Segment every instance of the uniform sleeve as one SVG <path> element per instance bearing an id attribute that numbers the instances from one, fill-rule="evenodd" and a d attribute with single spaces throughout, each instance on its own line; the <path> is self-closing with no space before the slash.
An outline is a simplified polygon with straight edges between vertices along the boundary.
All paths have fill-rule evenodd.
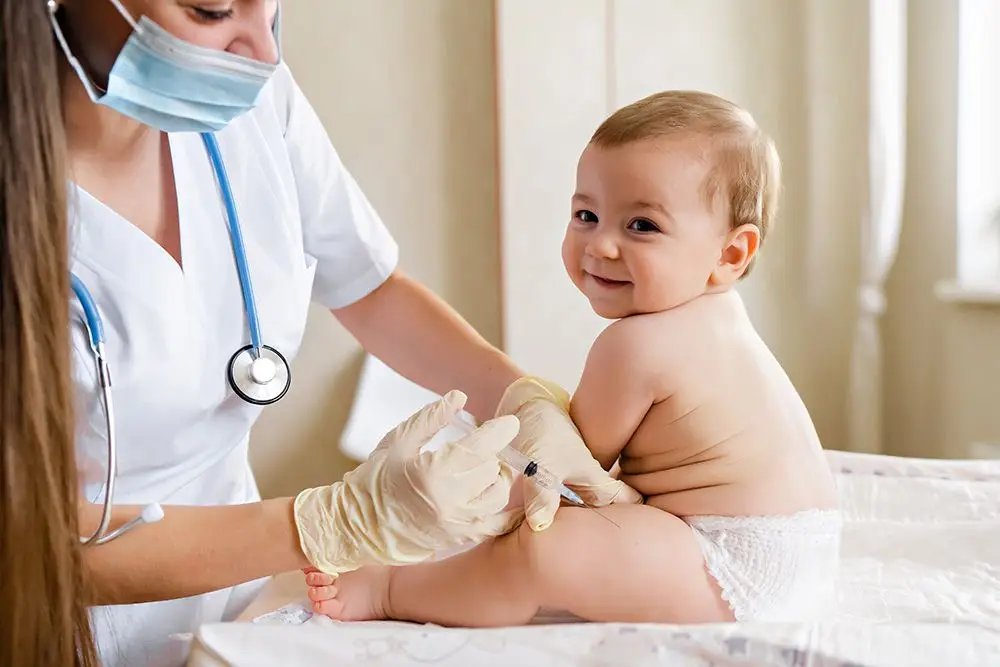
<path id="1" fill-rule="evenodd" d="M 302 225 L 305 252 L 317 260 L 312 299 L 329 308 L 340 308 L 360 300 L 381 285 L 396 268 L 398 261 L 398 246 L 364 193 L 342 163 L 323 125 L 285 65 L 281 65 L 274 76 L 276 110 L 282 127 L 296 186 Z"/>

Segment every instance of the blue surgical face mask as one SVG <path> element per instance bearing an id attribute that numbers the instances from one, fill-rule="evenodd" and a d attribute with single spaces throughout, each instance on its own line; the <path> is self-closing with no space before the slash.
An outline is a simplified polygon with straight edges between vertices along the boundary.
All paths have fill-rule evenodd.
<path id="1" fill-rule="evenodd" d="M 220 130 L 255 106 L 261 92 L 277 66 L 222 51 L 197 46 L 179 39 L 145 16 L 136 22 L 117 0 L 109 0 L 132 27 L 132 33 L 117 57 L 109 76 L 106 91 L 99 88 L 72 54 L 56 17 L 57 3 L 49 0 L 50 18 L 58 41 L 69 62 L 76 72 L 92 100 L 140 122 L 166 132 L 203 132 Z M 273 28 L 280 59 L 279 7 Z"/>

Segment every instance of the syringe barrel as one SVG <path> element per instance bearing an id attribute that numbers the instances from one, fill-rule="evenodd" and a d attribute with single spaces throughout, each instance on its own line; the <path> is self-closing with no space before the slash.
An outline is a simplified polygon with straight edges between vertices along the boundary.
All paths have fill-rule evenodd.
<path id="1" fill-rule="evenodd" d="M 522 473 L 532 461 L 529 458 L 509 445 L 501 450 L 498 454 L 499 459 L 517 472 Z"/>
<path id="2" fill-rule="evenodd" d="M 527 456 L 511 447 L 507 447 L 499 452 L 498 457 L 517 472 L 525 475 L 535 484 L 547 489 L 556 489 L 560 482 L 550 471 L 537 465 Z"/>
<path id="3" fill-rule="evenodd" d="M 534 483 L 549 489 L 554 489 L 558 486 L 559 482 L 552 473 L 540 467 L 536 464 L 532 465 L 531 459 L 511 446 L 509 446 L 500 451 L 497 457 L 518 473 L 529 476 Z M 476 428 L 457 415 L 450 420 L 450 424 L 465 435 L 472 433 Z M 532 469 L 532 475 L 526 474 L 530 465 Z"/>
<path id="4" fill-rule="evenodd" d="M 472 432 L 476 430 L 476 426 L 463 419 L 458 413 L 450 419 L 450 425 L 460 431 L 463 436 L 471 434 Z"/>

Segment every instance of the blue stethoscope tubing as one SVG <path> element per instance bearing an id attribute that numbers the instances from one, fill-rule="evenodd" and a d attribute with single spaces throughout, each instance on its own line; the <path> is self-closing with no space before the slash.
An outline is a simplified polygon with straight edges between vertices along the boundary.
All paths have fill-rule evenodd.
<path id="1" fill-rule="evenodd" d="M 238 213 L 227 172 L 215 134 L 206 132 L 201 134 L 222 194 L 236 266 L 240 282 L 250 340 L 250 344 L 236 351 L 231 358 L 227 367 L 228 380 L 235 393 L 247 402 L 262 406 L 274 403 L 281 399 L 290 387 L 290 370 L 288 362 L 275 348 L 263 344 L 257 310 Z"/>
<path id="2" fill-rule="evenodd" d="M 234 352 L 227 366 L 227 379 L 231 387 L 240 398 L 255 405 L 269 405 L 281 399 L 290 388 L 291 376 L 288 362 L 275 348 L 263 344 L 257 308 L 237 208 L 217 139 L 213 133 L 205 132 L 201 136 L 220 188 L 225 208 L 232 248 L 239 278 L 250 343 Z M 117 444 L 116 423 L 111 388 L 111 376 L 106 354 L 103 323 L 94 300 L 83 281 L 71 272 L 71 288 L 82 308 L 103 402 L 107 432 L 107 455 L 108 467 L 105 482 L 104 504 L 100 524 L 89 537 L 79 537 L 83 545 L 100 545 L 115 539 L 140 523 L 154 523 L 163 517 L 163 509 L 157 502 L 146 505 L 138 515 L 109 533 L 117 466 Z"/>
<path id="3" fill-rule="evenodd" d="M 229 232 L 236 262 L 247 319 L 252 350 L 259 351 L 261 347 L 261 336 L 255 299 L 246 258 L 246 253 L 234 197 L 231 189 L 227 171 L 215 135 L 206 132 L 201 135 L 218 181 L 226 211 Z"/>

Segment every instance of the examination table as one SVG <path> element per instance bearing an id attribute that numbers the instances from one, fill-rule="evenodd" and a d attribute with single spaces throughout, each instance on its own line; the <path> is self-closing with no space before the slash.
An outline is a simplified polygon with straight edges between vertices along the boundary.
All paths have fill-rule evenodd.
<path id="1" fill-rule="evenodd" d="M 845 523 L 840 581 L 840 609 L 825 622 L 765 624 L 744 623 L 680 626 L 649 624 L 589 624 L 558 616 L 542 617 L 528 627 L 467 630 L 392 622 L 336 623 L 324 617 L 308 617 L 304 580 L 298 571 L 275 577 L 237 622 L 201 626 L 191 641 L 190 667 L 302 665 L 411 666 L 433 665 L 455 667 L 544 665 L 548 666 L 659 665 L 703 667 L 758 666 L 816 667 L 879 666 L 1000 666 L 1000 461 L 965 461 L 923 460 L 830 451 L 827 455 L 837 478 Z M 283 606 L 288 615 L 266 615 Z"/>

